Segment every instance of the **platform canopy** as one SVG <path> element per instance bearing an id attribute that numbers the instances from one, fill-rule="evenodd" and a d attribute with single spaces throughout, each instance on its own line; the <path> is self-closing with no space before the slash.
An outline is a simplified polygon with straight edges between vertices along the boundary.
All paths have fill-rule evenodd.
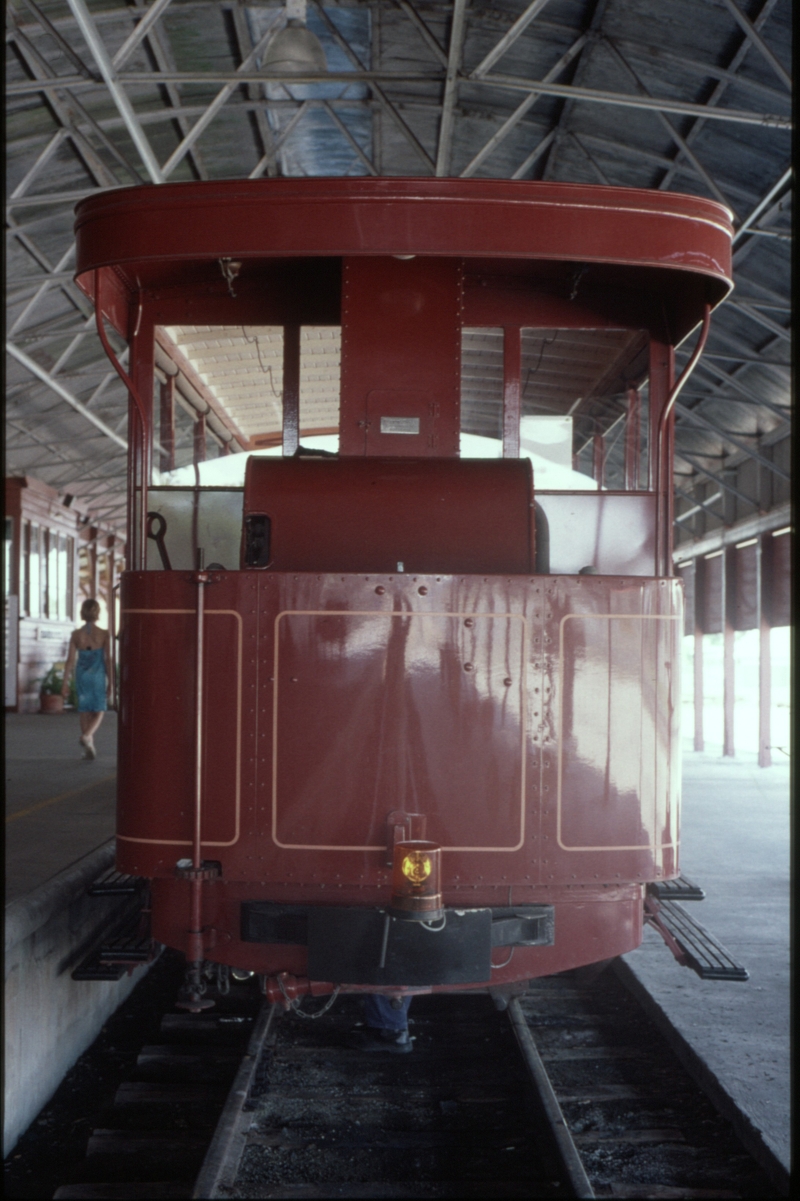
<path id="1" fill-rule="evenodd" d="M 783 0 L 508 0 L 490 6 L 458 0 L 393 0 L 331 4 L 290 0 L 324 50 L 326 70 L 285 76 L 270 64 L 269 45 L 288 19 L 286 6 L 224 0 L 9 0 L 7 7 L 8 305 L 7 473 L 32 475 L 88 501 L 98 517 L 123 523 L 127 397 L 94 332 L 90 301 L 74 283 L 74 204 L 100 190 L 196 180 L 241 180 L 275 176 L 391 176 L 485 178 L 611 185 L 691 194 L 725 204 L 734 217 L 734 292 L 716 310 L 706 353 L 677 405 L 676 517 L 683 535 L 780 506 L 788 497 L 791 177 L 791 3 Z M 235 357 L 242 398 L 267 375 L 279 397 L 278 354 L 271 328 L 203 329 L 175 326 L 164 332 L 213 395 L 216 371 Z M 471 366 L 464 429 L 475 436 L 494 434 L 488 396 L 503 351 L 490 331 L 477 331 L 463 352 Z M 317 341 L 308 430 L 327 428 L 339 357 L 335 333 L 323 325 L 303 335 Z M 574 415 L 578 441 L 604 433 L 606 462 L 622 456 L 620 413 L 612 402 L 605 411 Z M 547 340 L 529 347 L 532 363 L 563 360 L 564 348 Z M 209 421 L 209 454 L 221 451 L 227 426 Z M 189 463 L 194 449 L 189 425 L 178 453 Z M 692 347 L 678 353 L 678 368 Z"/>

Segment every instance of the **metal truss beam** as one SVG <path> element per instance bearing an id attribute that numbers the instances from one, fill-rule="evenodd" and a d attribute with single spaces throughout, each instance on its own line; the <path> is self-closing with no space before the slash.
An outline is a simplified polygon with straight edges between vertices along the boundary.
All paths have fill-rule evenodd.
<path id="1" fill-rule="evenodd" d="M 159 0 L 149 9 L 144 8 L 143 0 L 135 0 L 136 7 L 135 12 L 141 12 L 146 14 L 111 61 L 117 69 L 146 37 L 147 47 L 159 70 L 167 70 L 175 66 L 171 51 L 159 28 L 153 28 L 156 18 L 153 14 L 154 9 L 159 9 L 159 17 L 171 0 Z M 164 116 L 174 120 L 182 139 L 190 131 L 189 119 L 181 112 L 182 105 L 179 91 L 174 84 L 166 83 L 164 87 L 170 107 L 164 110 Z M 200 179 L 208 179 L 209 177 L 198 148 L 194 147 L 190 152 L 189 157 L 192 167 Z M 144 126 L 143 115 L 139 115 L 139 123 Z M 233 12 L 239 12 L 238 6 Z M 147 28 L 142 30 L 144 24 Z"/>
<path id="2" fill-rule="evenodd" d="M 448 54 L 441 46 L 426 24 L 416 11 L 407 0 L 394 0 L 395 5 L 404 13 L 416 28 L 425 43 L 443 67 L 447 68 L 448 60 Z"/>
<path id="3" fill-rule="evenodd" d="M 742 383 L 736 375 L 725 371 L 718 367 L 714 363 L 705 361 L 705 355 L 698 364 L 698 368 L 715 377 L 717 381 L 716 387 L 729 386 L 739 393 L 749 403 L 761 406 L 773 412 L 784 420 L 789 419 L 790 411 L 790 406 L 780 406 L 758 395 Z M 715 394 L 709 394 L 705 399 L 726 399 Z"/>
<path id="4" fill-rule="evenodd" d="M 533 0 L 507 32 L 477 66 L 470 75 L 470 79 L 482 79 L 495 64 L 517 40 L 546 5 L 549 0 Z"/>
<path id="5" fill-rule="evenodd" d="M 750 458 L 760 463 L 775 474 L 788 481 L 791 477 L 789 473 L 785 471 L 773 462 L 747 446 L 736 437 L 727 431 L 725 431 L 714 422 L 698 412 L 697 408 L 688 408 L 679 401 L 675 401 L 675 409 L 683 418 L 705 427 L 712 431 L 720 438 L 744 453 Z"/>
<path id="6" fill-rule="evenodd" d="M 461 64 L 466 28 L 466 0 L 454 0 L 453 5 L 444 92 L 440 122 L 435 169 L 436 176 L 441 177 L 449 174 L 453 132 L 454 128 L 454 108 L 457 96 L 458 76 Z M 534 0 L 534 3 L 546 3 L 548 0 Z"/>
<path id="7" fill-rule="evenodd" d="M 369 82 L 371 89 L 380 102 L 384 110 L 391 118 L 403 134 L 406 139 L 428 168 L 435 174 L 435 163 L 380 85 L 380 80 L 388 80 L 389 76 L 384 72 L 367 72 L 358 56 L 331 20 L 318 0 L 311 0 L 312 4 L 334 39 L 357 69 L 353 73 L 329 73 L 324 76 L 315 77 L 311 82 L 327 82 L 334 81 L 352 84 L 360 81 Z M 292 78 L 300 82 L 300 76 Z M 430 83 L 430 75 L 425 80 Z"/>
<path id="8" fill-rule="evenodd" d="M 674 519 L 676 523 L 688 520 L 702 510 L 709 512 L 715 519 L 724 521 L 724 515 L 714 511 L 709 505 L 722 498 L 722 493 L 718 492 L 712 497 L 701 500 L 677 485 L 674 485 L 674 491 L 679 495 L 691 503 L 694 507 L 681 513 L 677 513 Z"/>
<path id="9" fill-rule="evenodd" d="M 729 208 L 733 207 L 707 170 L 703 166 L 686 141 L 664 113 L 658 111 L 657 116 L 665 130 L 718 201 Z M 609 48 L 617 61 L 632 80 L 642 95 L 652 98 L 651 94 L 634 69 L 628 62 L 612 38 L 605 36 L 601 40 L 604 45 Z"/>
<path id="10" fill-rule="evenodd" d="M 769 64 L 788 91 L 792 91 L 792 81 L 791 77 L 768 46 L 755 27 L 744 13 L 743 14 L 733 0 L 723 0 L 726 6 L 742 29 L 749 42 L 753 44 L 760 52 L 762 56 Z"/>
<path id="11" fill-rule="evenodd" d="M 12 343 L 6 342 L 6 351 L 32 374 L 51 389 L 104 434 L 126 451 L 128 446 L 127 440 L 121 437 L 104 422 L 92 412 L 57 380 L 53 379 L 49 373 L 25 353 Z"/>
<path id="12" fill-rule="evenodd" d="M 255 116 L 256 128 L 259 143 L 259 165 L 263 160 L 267 175 L 272 176 L 277 175 L 277 160 L 273 132 L 265 111 L 268 102 L 261 94 L 264 90 L 256 85 L 247 85 L 246 91 L 249 100 L 256 102 L 252 110 Z M 248 54 L 253 48 L 253 40 L 242 6 L 235 5 L 230 12 L 241 65 L 247 58 Z"/>
<path id="13" fill-rule="evenodd" d="M 583 31 L 587 39 L 576 60 L 571 86 L 579 86 L 585 75 L 591 54 L 600 33 L 608 0 L 595 0 L 587 25 Z M 542 175 L 543 180 L 551 180 L 555 177 L 557 160 L 571 116 L 575 104 L 568 99 L 563 105 L 553 128 L 554 140 L 548 155 Z"/>
<path id="14" fill-rule="evenodd" d="M 662 97 L 647 97 L 607 90 L 544 82 L 518 76 L 492 74 L 469 82 L 515 92 L 541 91 L 545 95 L 643 111 L 658 111 L 738 124 L 792 130 L 792 116 L 732 108 L 708 109 L 705 105 Z M 442 79 L 440 75 L 404 72 L 370 71 L 361 69 L 351 72 L 303 73 L 292 76 L 292 83 L 303 84 L 321 83 L 368 84 L 421 155 L 433 163 L 384 91 L 381 84 L 408 83 L 429 83 Z M 141 72 L 120 77 L 123 82 L 161 86 L 167 82 L 182 84 L 237 84 L 274 82 L 285 83 L 287 78 L 267 71 L 242 73 L 235 78 L 232 72 Z M 6 91 L 9 97 L 28 95 L 42 90 L 41 81 L 25 81 L 8 83 Z M 70 92 L 95 87 L 78 76 L 59 77 L 59 86 L 69 88 Z M 342 37 L 336 30 L 337 40 Z"/>
<path id="15" fill-rule="evenodd" d="M 19 28 L 14 28 L 12 35 L 14 44 L 26 68 L 40 84 L 42 90 L 57 121 L 68 133 L 76 152 L 88 173 L 99 187 L 119 187 L 119 182 L 101 158 L 78 126 L 78 113 L 94 128 L 94 123 L 86 111 L 73 96 L 65 95 L 65 90 L 46 61 Z M 102 139 L 106 145 L 108 140 L 101 131 Z M 11 21 L 16 20 L 11 13 Z M 141 178 L 136 174 L 137 181 Z"/>
<path id="16" fill-rule="evenodd" d="M 203 114 L 195 123 L 166 161 L 162 169 L 163 180 L 169 177 L 240 84 L 242 76 L 253 66 L 275 32 L 271 26 L 236 70 L 230 81 L 222 88 Z M 70 0 L 71 3 L 82 3 L 82 0 Z"/>
<path id="17" fill-rule="evenodd" d="M 743 221 L 734 235 L 733 242 L 734 248 L 744 235 L 751 231 L 751 227 L 760 219 L 765 216 L 772 205 L 790 185 L 794 168 L 790 165 Z M 734 265 L 736 262 L 736 256 L 734 256 Z"/>
<path id="18" fill-rule="evenodd" d="M 132 32 L 117 51 L 111 61 L 113 68 L 117 70 L 121 69 L 144 38 L 148 35 L 171 2 L 171 0 L 156 0 L 146 9 L 139 0 L 135 0 L 136 8 L 129 14 L 133 17 L 140 16 L 140 20 L 136 24 Z"/>
<path id="19" fill-rule="evenodd" d="M 727 85 L 734 84 L 743 90 L 756 93 L 768 101 L 781 104 L 790 102 L 790 97 L 783 91 L 750 77 L 737 74 L 736 69 L 746 54 L 748 48 L 746 39 L 727 68 L 717 64 L 693 59 L 685 55 L 677 55 L 660 46 L 656 47 L 624 37 L 615 37 L 615 42 L 629 54 L 653 67 L 665 66 L 694 74 L 706 80 L 710 78 Z M 762 23 L 762 14 L 767 10 L 767 17 L 778 0 L 769 0 L 755 21 L 758 26 Z"/>
<path id="20" fill-rule="evenodd" d="M 699 456 L 676 446 L 675 453 L 676 457 L 682 458 L 694 466 L 696 472 L 706 477 L 743 501 L 759 510 L 761 507 L 758 501 L 742 492 L 734 485 L 727 481 L 718 474 L 703 466 L 698 460 Z"/>
<path id="21" fill-rule="evenodd" d="M 116 70 L 111 61 L 84 0 L 66 0 L 78 24 L 80 30 L 102 75 L 112 99 L 124 121 L 132 140 L 153 183 L 164 183 L 164 178 L 154 153 L 146 136 L 137 119 L 136 114 L 118 78 Z"/>
<path id="22" fill-rule="evenodd" d="M 556 130 L 551 130 L 538 144 L 530 153 L 519 167 L 515 170 L 511 176 L 512 179 L 522 179 L 526 174 L 535 164 L 538 159 L 551 145 L 556 137 Z"/>
<path id="23" fill-rule="evenodd" d="M 765 314 L 747 304 L 736 300 L 730 299 L 725 302 L 729 307 L 741 313 L 788 343 L 792 344 L 792 336 L 790 331 L 773 320 Z"/>
<path id="24" fill-rule="evenodd" d="M 491 154 L 506 138 L 543 94 L 538 91 L 532 91 L 506 120 L 461 173 L 462 178 L 471 177 Z M 583 49 L 588 39 L 588 34 L 582 34 L 572 45 L 544 77 L 546 82 L 557 79 L 558 75 L 564 70 Z"/>
<path id="25" fill-rule="evenodd" d="M 359 144 L 346 125 L 337 114 L 334 108 L 324 101 L 322 105 L 336 127 L 346 140 L 357 157 L 371 175 L 377 176 L 379 172 L 372 161 Z"/>
<path id="26" fill-rule="evenodd" d="M 730 62 L 727 71 L 734 75 L 746 56 L 749 46 L 747 40 L 743 39 L 742 43 Z M 713 90 L 707 101 L 707 107 L 714 107 L 718 105 L 731 81 L 726 79 L 720 81 Z M 685 135 L 686 144 L 692 144 L 701 132 L 705 125 L 706 117 L 699 117 Z M 667 190 L 675 174 L 680 168 L 681 155 L 677 155 L 673 166 L 669 169 L 659 185 L 660 190 Z M 766 0 L 755 22 L 759 27 L 765 23 L 778 0 Z"/>

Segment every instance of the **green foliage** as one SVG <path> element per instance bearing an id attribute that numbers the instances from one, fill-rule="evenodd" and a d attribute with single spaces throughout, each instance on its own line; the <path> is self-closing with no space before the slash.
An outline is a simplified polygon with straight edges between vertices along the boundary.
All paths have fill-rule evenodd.
<path id="1" fill-rule="evenodd" d="M 53 664 L 46 674 L 37 680 L 40 684 L 40 693 L 46 695 L 61 695 L 64 679 L 64 662 L 58 662 Z"/>

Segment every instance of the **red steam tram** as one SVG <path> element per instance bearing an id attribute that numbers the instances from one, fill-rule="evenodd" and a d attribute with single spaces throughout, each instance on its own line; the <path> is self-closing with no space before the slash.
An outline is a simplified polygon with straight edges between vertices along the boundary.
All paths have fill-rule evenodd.
<path id="1" fill-rule="evenodd" d="M 89 198 L 77 207 L 78 282 L 95 304 L 100 335 L 130 394 L 128 570 L 122 578 L 117 867 L 152 880 L 153 936 L 188 957 L 189 1004 L 199 1004 L 208 964 L 258 973 L 273 1001 L 344 990 L 406 993 L 483 988 L 501 1001 L 534 977 L 613 958 L 641 942 L 647 886 L 679 875 L 681 586 L 671 569 L 673 403 L 704 344 L 711 310 L 730 290 L 731 214 L 712 201 L 680 195 L 577 185 L 476 180 L 338 178 L 185 184 L 122 190 Z M 283 457 L 250 457 L 242 492 L 153 486 L 154 376 L 159 330 L 185 325 L 283 328 Z M 567 418 L 593 399 L 618 396 L 625 447 L 622 487 L 539 488 L 529 458 L 520 458 L 521 337 L 540 330 L 559 331 L 569 377 L 549 409 Z M 299 329 L 307 325 L 341 328 L 339 447 L 335 456 L 298 452 Z M 460 459 L 463 330 L 503 330 L 502 458 Z M 697 349 L 676 384 L 673 349 L 699 325 Z M 108 342 L 108 322 L 130 345 L 127 373 Z M 198 539 L 198 505 L 215 560 L 205 567 Z"/>

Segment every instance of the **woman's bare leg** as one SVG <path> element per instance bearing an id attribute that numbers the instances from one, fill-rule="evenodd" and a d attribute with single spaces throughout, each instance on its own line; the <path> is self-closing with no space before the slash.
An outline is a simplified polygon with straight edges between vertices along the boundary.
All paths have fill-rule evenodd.
<path id="1" fill-rule="evenodd" d="M 103 710 L 98 712 L 89 712 L 81 715 L 82 720 L 86 716 L 87 720 L 85 728 L 82 721 L 82 726 L 84 737 L 90 741 L 102 722 L 104 715 Z"/>

